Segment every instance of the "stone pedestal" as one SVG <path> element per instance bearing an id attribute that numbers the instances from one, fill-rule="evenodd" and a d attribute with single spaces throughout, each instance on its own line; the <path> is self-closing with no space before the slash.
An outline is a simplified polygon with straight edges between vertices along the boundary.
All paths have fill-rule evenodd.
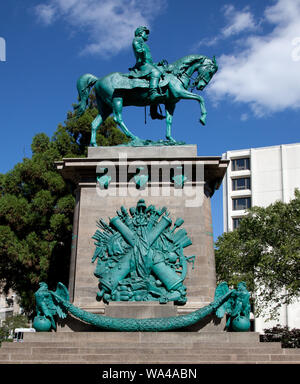
<path id="1" fill-rule="evenodd" d="M 135 206 L 140 197 L 144 199 L 147 205 L 152 204 L 157 207 L 166 206 L 173 222 L 180 217 L 184 219 L 184 227 L 193 244 L 186 249 L 185 254 L 190 256 L 195 255 L 194 265 L 188 262 L 188 272 L 184 283 L 187 288 L 187 304 L 176 307 L 179 315 L 193 311 L 207 304 L 213 300 L 216 282 L 210 198 L 220 185 L 228 165 L 228 161 L 215 156 L 207 157 L 198 157 L 196 144 L 183 146 L 141 147 L 103 147 L 89 148 L 87 158 L 64 159 L 56 164 L 64 178 L 74 181 L 77 187 L 73 231 L 73 241 L 71 259 L 69 285 L 70 298 L 74 305 L 94 313 L 107 314 L 115 307 L 115 303 L 110 307 L 96 299 L 98 288 L 98 280 L 94 275 L 95 265 L 90 262 L 96 247 L 92 238 L 97 228 L 96 223 L 101 217 L 108 223 L 108 219 L 113 217 L 123 204 L 126 209 Z M 143 167 L 142 172 L 148 175 L 149 181 L 143 188 L 138 188 L 133 177 L 140 172 Z M 103 175 L 105 167 L 111 178 L 108 188 L 101 188 L 96 177 Z M 172 177 L 182 173 L 186 178 L 183 187 L 178 186 Z"/>
<path id="2" fill-rule="evenodd" d="M 140 319 L 147 318 L 154 318 L 171 317 L 177 315 L 177 307 L 171 301 L 165 304 L 161 304 L 158 302 L 110 302 L 107 306 L 104 314 L 110 317 L 129 318 L 136 318 Z"/>

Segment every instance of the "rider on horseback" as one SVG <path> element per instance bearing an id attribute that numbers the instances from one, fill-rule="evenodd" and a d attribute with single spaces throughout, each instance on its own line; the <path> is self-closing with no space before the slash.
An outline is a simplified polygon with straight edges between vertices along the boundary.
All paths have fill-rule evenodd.
<path id="1" fill-rule="evenodd" d="M 166 60 L 162 60 L 159 64 L 153 64 L 152 56 L 149 47 L 146 43 L 148 39 L 149 33 L 149 29 L 143 26 L 139 26 L 135 31 L 135 36 L 132 45 L 136 59 L 136 63 L 134 67 L 130 68 L 130 72 L 129 76 L 137 78 L 144 78 L 149 79 L 149 100 L 155 104 L 163 101 L 164 95 L 158 92 L 158 88 L 159 82 L 164 73 L 163 67 Z M 160 115 L 152 109 L 152 113 L 151 114 L 152 118 L 164 118 Z"/>

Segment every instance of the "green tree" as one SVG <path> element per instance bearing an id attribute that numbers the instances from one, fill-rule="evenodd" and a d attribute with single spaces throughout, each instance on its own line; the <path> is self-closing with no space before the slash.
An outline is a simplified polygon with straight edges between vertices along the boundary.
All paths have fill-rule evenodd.
<path id="1" fill-rule="evenodd" d="M 300 191 L 296 189 L 294 198 L 288 204 L 278 201 L 265 208 L 261 207 L 253 207 L 241 221 L 239 227 L 235 230 L 224 234 L 217 239 L 215 248 L 217 277 L 219 281 L 224 280 L 231 284 L 235 284 L 239 281 L 245 281 L 255 300 L 256 314 L 269 314 L 269 318 L 275 318 L 282 303 L 290 303 L 299 297 L 300 293 Z"/>
<path id="2" fill-rule="evenodd" d="M 74 203 L 74 185 L 65 181 L 56 169 L 55 162 L 68 157 L 86 157 L 90 135 L 90 124 L 97 114 L 93 93 L 85 114 L 77 119 L 73 112 L 68 112 L 65 124 L 59 124 L 51 140 L 45 133 L 36 134 L 31 142 L 32 158 L 25 158 L 10 171 L 5 174 L 0 174 L 0 279 L 6 292 L 11 288 L 19 295 L 21 305 L 28 315 L 35 306 L 34 294 L 40 281 L 46 281 L 51 288 L 59 281 L 67 285 Z M 97 144 L 103 146 L 119 144 L 128 140 L 117 127 L 112 118 L 108 118 L 100 128 L 97 137 Z"/>
<path id="3" fill-rule="evenodd" d="M 20 315 L 15 315 L 10 317 L 3 322 L 0 328 L 0 346 L 3 341 L 11 341 L 13 340 L 9 338 L 14 329 L 19 328 L 27 328 L 29 327 L 29 323 L 28 318 L 24 315 L 18 314 Z"/>

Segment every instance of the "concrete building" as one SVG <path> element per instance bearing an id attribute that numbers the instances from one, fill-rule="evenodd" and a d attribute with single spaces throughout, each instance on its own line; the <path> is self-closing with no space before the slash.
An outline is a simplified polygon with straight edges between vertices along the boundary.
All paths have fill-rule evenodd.
<path id="1" fill-rule="evenodd" d="M 278 200 L 288 203 L 294 196 L 295 187 L 300 189 L 300 143 L 229 151 L 223 154 L 223 158 L 231 160 L 226 176 L 223 182 L 223 209 L 224 229 L 225 233 L 238 227 L 240 219 L 246 214 L 246 209 L 252 206 L 260 206 L 265 207 Z M 255 318 L 255 330 L 261 333 L 264 328 L 268 328 L 279 323 L 294 328 L 300 328 L 300 301 L 299 303 L 282 307 L 279 321 L 267 322 L 262 318 Z"/>
<path id="2" fill-rule="evenodd" d="M 2 326 L 2 323 L 10 317 L 12 316 L 20 313 L 20 308 L 18 304 L 16 299 L 16 295 L 13 291 L 9 291 L 8 295 L 3 292 L 2 291 L 0 286 L 0 326 Z"/>

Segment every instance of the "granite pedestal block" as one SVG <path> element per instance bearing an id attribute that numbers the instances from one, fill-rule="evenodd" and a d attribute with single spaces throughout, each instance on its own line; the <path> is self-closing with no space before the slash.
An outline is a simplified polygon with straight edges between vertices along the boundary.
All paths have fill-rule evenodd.
<path id="1" fill-rule="evenodd" d="M 171 317 L 177 315 L 177 307 L 171 302 L 163 304 L 158 303 L 160 302 L 110 302 L 107 306 L 104 314 L 110 317 L 129 318 L 136 318 L 140 319 L 147 318 L 154 318 Z"/>
<path id="2" fill-rule="evenodd" d="M 151 204 L 157 207 L 167 207 L 173 222 L 180 217 L 184 219 L 183 227 L 192 241 L 192 245 L 185 249 L 185 255 L 190 256 L 195 255 L 194 265 L 188 262 L 188 272 L 184 284 L 187 289 L 187 304 L 177 307 L 177 314 L 182 314 L 191 312 L 213 301 L 216 281 L 212 226 L 211 209 L 210 200 L 215 190 L 219 188 L 229 162 L 216 156 L 206 157 L 198 157 L 196 144 L 183 146 L 155 147 L 104 147 L 88 148 L 88 158 L 65 159 L 57 163 L 57 167 L 65 178 L 73 181 L 77 185 L 73 229 L 73 242 L 71 256 L 69 286 L 70 298 L 74 305 L 91 312 L 106 314 L 113 308 L 96 299 L 98 288 L 98 280 L 94 275 L 95 266 L 91 261 L 95 248 L 94 241 L 92 237 L 97 229 L 96 222 L 101 218 L 107 222 L 113 217 L 123 204 L 126 209 L 136 206 L 137 201 L 141 198 L 145 200 L 147 207 Z M 144 189 L 139 189 L 134 182 L 134 177 L 140 167 L 148 174 L 149 180 Z M 97 177 L 105 168 L 112 177 L 107 189 L 101 189 L 97 181 Z M 180 169 L 187 178 L 182 188 L 175 183 L 173 178 Z"/>

